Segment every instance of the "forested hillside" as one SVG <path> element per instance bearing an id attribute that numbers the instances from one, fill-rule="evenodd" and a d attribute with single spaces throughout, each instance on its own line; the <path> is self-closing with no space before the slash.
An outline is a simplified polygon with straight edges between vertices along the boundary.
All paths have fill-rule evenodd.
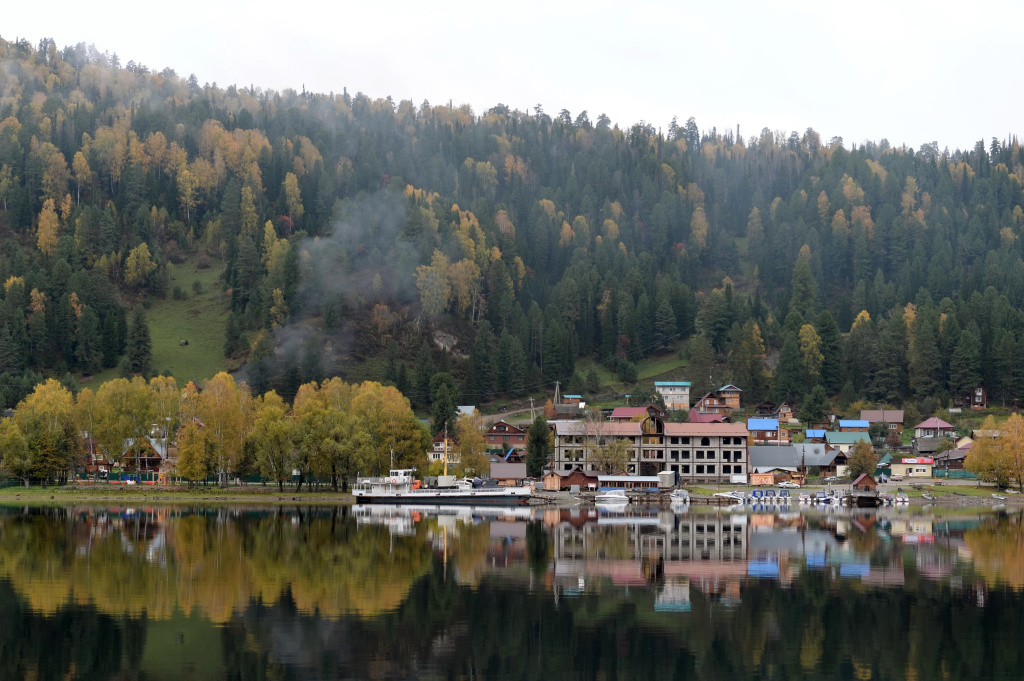
<path id="1" fill-rule="evenodd" d="M 158 73 L 90 47 L 0 42 L 0 368 L 4 402 L 12 407 L 42 375 L 87 374 L 122 363 L 124 372 L 160 370 L 128 356 L 131 309 L 181 292 L 168 290 L 169 268 L 188 259 L 222 270 L 231 302 L 224 351 L 258 394 L 272 387 L 288 399 L 302 382 L 348 372 L 372 358 L 412 401 L 426 407 L 435 373 L 452 373 L 468 403 L 548 389 L 556 380 L 588 386 L 574 371 L 575 361 L 588 357 L 631 380 L 638 360 L 662 351 L 685 351 L 695 394 L 725 380 L 742 386 L 747 404 L 766 398 L 800 400 L 818 383 L 832 396 L 933 405 L 980 384 L 994 400 L 1011 403 L 1024 395 L 1024 264 L 1022 260 L 1024 153 L 1015 138 L 951 152 L 934 143 L 915 149 L 821 139 L 817 133 L 702 131 L 693 119 L 661 129 L 643 122 L 621 129 L 601 114 L 512 110 L 500 103 L 488 111 L 338 93 L 324 94 L 208 84 L 164 70 Z"/>

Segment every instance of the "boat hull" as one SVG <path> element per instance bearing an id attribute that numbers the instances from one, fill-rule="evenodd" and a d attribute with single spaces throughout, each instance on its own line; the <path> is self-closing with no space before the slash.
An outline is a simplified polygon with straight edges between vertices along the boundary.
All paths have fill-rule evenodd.
<path id="1" fill-rule="evenodd" d="M 506 488 L 497 490 L 418 490 L 406 492 L 353 492 L 356 503 L 391 504 L 457 504 L 482 505 L 486 504 L 505 505 L 527 504 L 531 496 L 531 491 L 527 488 L 520 490 L 516 488 Z"/>

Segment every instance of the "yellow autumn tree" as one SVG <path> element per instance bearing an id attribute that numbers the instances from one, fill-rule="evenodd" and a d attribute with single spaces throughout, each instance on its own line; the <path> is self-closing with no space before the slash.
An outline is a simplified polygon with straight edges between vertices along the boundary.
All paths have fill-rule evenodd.
<path id="1" fill-rule="evenodd" d="M 448 275 L 449 265 L 448 258 L 440 250 L 435 250 L 430 265 L 420 265 L 416 271 L 416 283 L 424 313 L 429 317 L 438 317 L 447 309 L 451 292 L 451 282 Z"/>
<path id="2" fill-rule="evenodd" d="M 129 286 L 138 288 L 145 285 L 149 277 L 155 270 L 158 265 L 152 260 L 150 251 L 146 243 L 142 242 L 130 251 L 125 263 L 125 279 Z"/>
<path id="3" fill-rule="evenodd" d="M 694 209 L 691 221 L 691 246 L 700 253 L 707 249 L 707 244 L 709 227 L 706 215 L 703 206 L 699 205 Z"/>
<path id="4" fill-rule="evenodd" d="M 46 199 L 44 203 L 38 219 L 37 236 L 37 246 L 41 252 L 47 255 L 52 255 L 56 248 L 60 225 L 59 218 L 55 209 L 55 203 L 53 199 Z"/>

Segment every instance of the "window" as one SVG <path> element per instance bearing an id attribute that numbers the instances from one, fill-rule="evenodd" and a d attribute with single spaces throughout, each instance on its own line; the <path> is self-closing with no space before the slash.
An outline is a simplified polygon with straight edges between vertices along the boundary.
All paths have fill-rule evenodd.
<path id="1" fill-rule="evenodd" d="M 674 444 L 679 444 L 678 439 L 679 441 L 679 438 L 674 436 L 670 438 L 670 444 L 676 445 Z"/>
<path id="2" fill-rule="evenodd" d="M 685 449 L 682 453 L 681 457 L 683 460 L 687 460 L 691 458 L 690 456 L 690 452 L 686 450 Z"/>
<path id="3" fill-rule="evenodd" d="M 725 474 L 729 474 L 731 471 L 731 467 L 728 465 L 723 465 L 722 468 L 722 473 Z"/>
<path id="4" fill-rule="evenodd" d="M 677 450 L 673 450 L 670 452 L 670 456 L 671 460 L 679 460 L 679 451 Z"/>
<path id="5" fill-rule="evenodd" d="M 707 473 L 710 474 L 715 474 L 715 465 L 708 465 L 707 468 Z"/>
<path id="6" fill-rule="evenodd" d="M 704 447 L 710 446 L 710 438 L 704 436 L 701 440 L 701 446 L 706 446 Z"/>
<path id="7" fill-rule="evenodd" d="M 696 453 L 696 459 L 700 460 L 704 460 L 705 454 L 703 450 L 698 450 Z"/>
<path id="8" fill-rule="evenodd" d="M 690 466 L 688 465 L 684 465 L 682 466 L 681 467 L 682 471 L 681 469 L 682 474 L 689 474 L 690 472 Z"/>
<path id="9" fill-rule="evenodd" d="M 715 452 L 713 451 L 708 451 L 707 454 L 707 459 L 715 459 L 716 457 Z"/>
<path id="10" fill-rule="evenodd" d="M 688 437 L 682 437 L 681 440 L 681 444 L 687 445 L 690 444 L 690 438 Z"/>
<path id="11" fill-rule="evenodd" d="M 706 468 L 702 465 L 697 465 L 696 468 L 696 473 L 699 474 L 704 474 L 704 469 Z"/>
<path id="12" fill-rule="evenodd" d="M 729 451 L 723 451 L 723 460 L 728 461 L 732 460 L 731 459 L 731 452 Z"/>

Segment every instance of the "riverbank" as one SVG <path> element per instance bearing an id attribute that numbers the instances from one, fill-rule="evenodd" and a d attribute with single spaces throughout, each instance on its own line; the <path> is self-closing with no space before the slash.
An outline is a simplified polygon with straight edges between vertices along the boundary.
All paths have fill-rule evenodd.
<path id="1" fill-rule="evenodd" d="M 190 489 L 186 487 L 138 485 L 93 485 L 74 484 L 54 487 L 10 487 L 0 490 L 0 504 L 23 503 L 179 503 L 236 503 L 350 505 L 355 502 L 351 494 L 326 490 L 301 491 L 297 493 L 287 488 L 282 492 L 275 487 L 257 485 L 241 487 L 197 487 Z"/>

